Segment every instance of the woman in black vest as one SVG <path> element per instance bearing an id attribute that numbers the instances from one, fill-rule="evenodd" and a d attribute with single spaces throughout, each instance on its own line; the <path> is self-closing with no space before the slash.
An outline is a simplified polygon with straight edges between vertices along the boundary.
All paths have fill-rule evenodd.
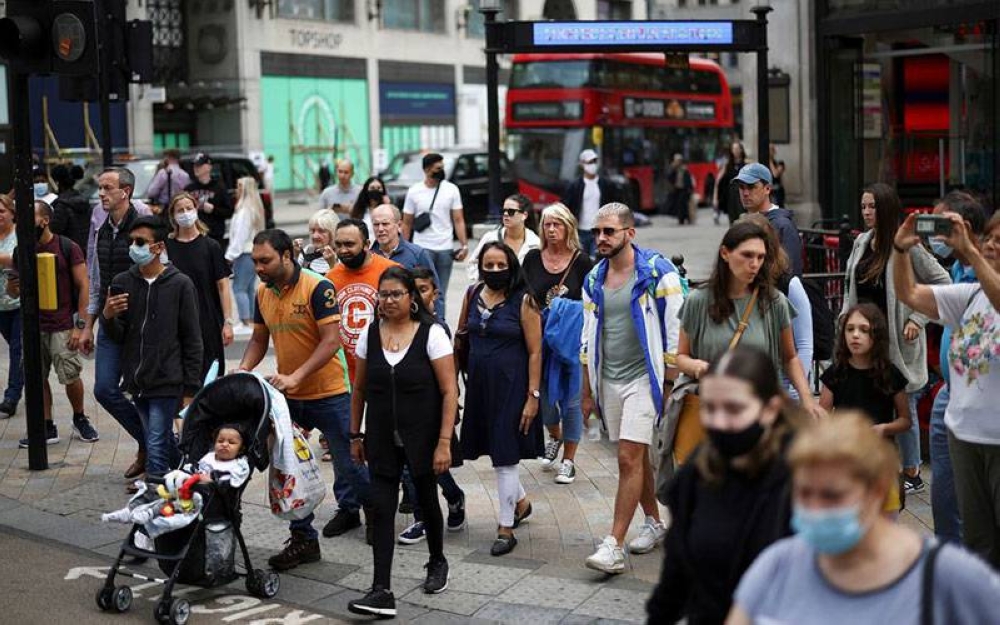
<path id="1" fill-rule="evenodd" d="M 450 341 L 445 331 L 424 304 L 411 273 L 403 267 L 390 267 L 380 277 L 378 295 L 380 317 L 363 330 L 358 340 L 351 417 L 351 453 L 356 462 L 367 461 L 372 481 L 371 497 L 374 514 L 374 578 L 372 588 L 363 598 L 350 602 L 348 608 L 353 613 L 386 616 L 396 615 L 394 596 L 389 588 L 394 545 L 394 524 L 402 467 L 408 464 L 422 510 L 430 556 L 424 593 L 441 593 L 448 586 L 448 565 L 443 553 L 443 520 L 437 497 L 436 475 L 446 472 L 451 464 L 450 446 L 457 406 L 457 384 Z M 362 419 L 366 414 L 366 432 L 361 435 Z"/>

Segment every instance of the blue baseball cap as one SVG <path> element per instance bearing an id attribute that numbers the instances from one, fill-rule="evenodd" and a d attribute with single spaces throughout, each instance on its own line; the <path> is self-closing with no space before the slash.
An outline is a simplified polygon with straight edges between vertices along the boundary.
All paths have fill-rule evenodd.
<path id="1" fill-rule="evenodd" d="M 773 180 L 771 172 L 769 168 L 760 163 L 750 163 L 741 168 L 738 175 L 733 179 L 751 185 L 759 181 L 763 182 L 769 185 L 773 185 Z"/>

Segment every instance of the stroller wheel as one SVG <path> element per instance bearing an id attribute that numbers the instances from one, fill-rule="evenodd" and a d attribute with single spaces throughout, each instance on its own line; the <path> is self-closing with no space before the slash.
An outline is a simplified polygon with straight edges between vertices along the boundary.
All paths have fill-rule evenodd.
<path id="1" fill-rule="evenodd" d="M 108 611 L 112 609 L 112 602 L 114 589 L 110 587 L 102 586 L 97 592 L 95 597 L 97 605 L 102 611 Z"/>
<path id="2" fill-rule="evenodd" d="M 170 605 L 169 618 L 169 622 L 172 625 L 184 625 L 189 619 L 191 612 L 190 604 L 187 600 L 178 598 L 172 601 Z"/>
<path id="3" fill-rule="evenodd" d="M 260 598 L 272 598 L 278 593 L 280 586 L 280 576 L 275 572 L 255 569 L 247 576 L 246 583 L 247 591 L 253 596 Z"/>
<path id="4" fill-rule="evenodd" d="M 131 588 L 128 586 L 117 586 L 112 593 L 112 604 L 115 611 L 122 613 L 128 611 L 131 607 L 133 599 L 133 594 Z"/>

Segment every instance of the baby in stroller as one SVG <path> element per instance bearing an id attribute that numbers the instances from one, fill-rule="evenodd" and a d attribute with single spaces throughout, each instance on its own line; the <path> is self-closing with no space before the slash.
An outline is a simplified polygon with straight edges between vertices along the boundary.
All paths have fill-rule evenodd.
<path id="1" fill-rule="evenodd" d="M 238 424 L 225 424 L 216 429 L 214 436 L 215 442 L 213 451 L 206 453 L 198 462 L 197 471 L 201 483 L 215 482 L 227 484 L 232 487 L 237 488 L 243 484 L 250 475 L 250 465 L 246 458 L 242 432 Z"/>

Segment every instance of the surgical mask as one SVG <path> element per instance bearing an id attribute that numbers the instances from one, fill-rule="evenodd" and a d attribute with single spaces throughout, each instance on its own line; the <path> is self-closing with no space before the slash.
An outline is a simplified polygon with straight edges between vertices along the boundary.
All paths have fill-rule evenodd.
<path id="1" fill-rule="evenodd" d="M 746 454 L 753 450 L 763 435 L 765 430 L 759 422 L 755 422 L 743 430 L 735 431 L 706 428 L 706 434 L 713 447 L 725 458 L 735 458 Z"/>
<path id="2" fill-rule="evenodd" d="M 338 256 L 339 261 L 345 265 L 349 269 L 356 270 L 362 267 L 366 259 L 366 252 L 362 251 L 361 253 L 355 255 L 345 256 Z"/>
<path id="3" fill-rule="evenodd" d="M 507 288 L 510 281 L 510 268 L 496 271 L 484 271 L 480 273 L 486 286 L 495 291 L 501 291 Z"/>
<path id="4" fill-rule="evenodd" d="M 946 259 L 951 257 L 953 253 L 953 248 L 944 242 L 944 240 L 940 238 L 930 238 L 929 241 L 930 247 L 933 253 L 940 258 Z"/>
<path id="5" fill-rule="evenodd" d="M 594 163 L 588 163 L 583 165 L 583 171 L 588 175 L 592 176 L 597 174 L 598 170 L 598 164 Z"/>
<path id="6" fill-rule="evenodd" d="M 188 228 L 195 225 L 198 219 L 197 211 L 191 211 L 185 211 L 175 214 L 175 219 L 179 226 L 184 228 Z"/>
<path id="7" fill-rule="evenodd" d="M 829 555 L 836 555 L 849 551 L 859 543 L 869 529 L 863 526 L 860 520 L 860 505 L 831 509 L 811 510 L 795 505 L 791 525 L 796 533 L 819 553 Z"/>
<path id="8" fill-rule="evenodd" d="M 48 194 L 48 184 L 44 182 L 33 183 L 33 193 L 35 199 L 40 199 Z"/>
<path id="9" fill-rule="evenodd" d="M 139 246 L 132 243 L 129 248 L 129 255 L 131 260 L 139 266 L 144 266 L 148 264 L 157 257 L 150 249 L 148 245 Z"/>
<path id="10" fill-rule="evenodd" d="M 438 170 L 434 172 L 433 172 L 431 176 L 434 180 L 440 181 L 444 181 L 445 179 L 445 174 L 443 170 Z"/>

